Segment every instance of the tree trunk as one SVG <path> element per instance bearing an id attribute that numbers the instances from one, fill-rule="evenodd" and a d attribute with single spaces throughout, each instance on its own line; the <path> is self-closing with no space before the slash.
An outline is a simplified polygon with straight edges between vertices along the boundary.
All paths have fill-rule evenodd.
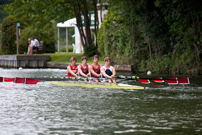
<path id="1" fill-rule="evenodd" d="M 90 46 L 92 43 L 92 39 L 90 27 L 90 22 L 88 14 L 88 10 L 86 0 L 83 0 L 83 5 L 84 7 L 82 11 L 84 17 L 85 29 L 85 34 L 87 42 L 87 44 L 85 45 Z"/>
<path id="2" fill-rule="evenodd" d="M 102 22 L 103 21 L 102 16 L 102 5 L 99 6 L 101 6 L 100 11 L 100 22 Z"/>
<path id="3" fill-rule="evenodd" d="M 88 10 L 86 0 L 81 0 L 80 2 L 78 1 L 74 1 L 74 12 L 76 17 L 77 25 L 80 35 L 81 39 L 81 44 L 82 42 L 83 47 L 88 46 L 90 46 L 92 43 L 92 39 L 90 27 L 90 22 L 88 14 Z M 81 12 L 82 12 L 84 18 L 85 28 L 85 34 L 84 32 L 82 23 Z M 82 3 L 82 7 L 81 9 L 81 5 Z"/>
<path id="4" fill-rule="evenodd" d="M 151 60 L 151 54 L 152 56 L 151 51 L 151 43 L 149 39 L 148 46 L 149 46 L 150 58 Z"/>
<path id="5" fill-rule="evenodd" d="M 93 0 L 94 10 L 94 24 L 95 38 L 96 38 L 95 40 L 95 44 L 97 47 L 97 35 L 99 23 L 98 19 L 97 6 L 97 0 Z"/>
<path id="6" fill-rule="evenodd" d="M 86 44 L 86 38 L 84 34 L 82 23 L 81 16 L 81 9 L 79 3 L 75 2 L 74 5 L 74 11 L 77 23 L 76 26 L 77 24 L 78 29 L 80 34 L 81 40 L 82 45 L 85 46 Z"/>
<path id="7" fill-rule="evenodd" d="M 135 34 L 135 26 L 136 25 L 132 24 L 132 43 L 135 44 L 135 36 L 134 38 Z"/>

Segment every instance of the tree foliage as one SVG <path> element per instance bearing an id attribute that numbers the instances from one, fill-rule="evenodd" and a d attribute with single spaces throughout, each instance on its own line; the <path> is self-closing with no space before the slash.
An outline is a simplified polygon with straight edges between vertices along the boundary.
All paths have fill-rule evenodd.
<path id="1" fill-rule="evenodd" d="M 48 23 L 44 25 L 44 26 L 40 28 L 34 26 L 40 25 L 41 22 L 40 21 L 33 21 L 33 18 L 36 18 L 34 17 L 24 17 L 20 19 L 15 18 L 17 17 L 11 16 L 9 16 L 3 20 L 2 25 L 2 39 L 1 54 L 16 54 L 16 23 L 20 23 L 20 53 L 22 54 L 25 52 L 27 52 L 28 46 L 28 38 L 34 37 L 40 41 L 43 41 L 44 45 L 43 43 L 44 52 L 47 53 L 51 53 L 55 52 L 55 41 L 56 37 L 55 36 L 54 27 L 52 22 L 48 22 L 45 20 Z M 36 25 L 32 25 L 30 24 L 34 22 L 35 24 Z"/>
<path id="2" fill-rule="evenodd" d="M 9 0 L 0 0 L 0 23 L 1 23 L 3 19 L 9 15 L 4 9 L 3 10 L 4 5 L 11 3 Z"/>
<path id="3" fill-rule="evenodd" d="M 24 28 L 25 26 L 25 22 L 29 20 L 21 20 L 17 19 L 12 16 L 9 16 L 3 20 L 2 23 L 2 39 L 1 54 L 16 54 L 17 50 L 16 52 L 16 23 L 20 23 L 21 24 L 21 28 Z"/>
<path id="4" fill-rule="evenodd" d="M 34 37 L 35 38 L 40 42 L 41 41 L 43 41 L 43 49 L 44 53 L 54 53 L 55 51 L 55 43 L 56 35 L 55 37 L 54 27 L 52 22 L 50 22 L 46 24 L 41 28 L 39 28 L 35 27 L 35 26 L 40 24 L 39 20 L 38 22 L 37 20 L 35 25 L 29 25 L 24 28 L 21 32 L 20 43 L 20 52 L 22 53 L 27 52 L 28 46 L 28 38 Z"/>
<path id="5" fill-rule="evenodd" d="M 104 55 L 113 57 L 116 63 L 122 63 L 133 64 L 135 68 L 140 71 L 151 70 L 161 73 L 183 73 L 188 72 L 195 73 L 200 72 L 201 67 L 202 53 L 201 33 L 202 29 L 201 25 L 202 19 L 201 8 L 202 10 L 202 1 L 198 0 L 194 1 L 184 0 L 132 0 L 114 0 L 110 2 L 110 8 L 106 17 L 98 34 L 98 39 L 99 51 Z"/>
<path id="6" fill-rule="evenodd" d="M 8 12 L 7 12 L 3 9 L 4 5 L 8 4 L 11 2 L 8 0 L 0 0 L 0 47 L 1 45 L 1 36 L 2 38 L 1 26 L 2 20 L 8 16 L 9 16 Z"/>
<path id="7" fill-rule="evenodd" d="M 44 19 L 50 20 L 54 19 L 58 21 L 65 21 L 75 16 L 77 21 L 77 25 L 81 37 L 81 41 L 84 46 L 85 47 L 89 47 L 90 45 L 94 45 L 93 42 L 91 35 L 89 20 L 89 16 L 88 15 L 89 11 L 94 11 L 95 15 L 95 35 L 97 35 L 98 25 L 97 9 L 96 4 L 97 6 L 97 0 L 54 0 L 56 1 L 50 0 L 46 1 L 38 0 L 31 1 L 25 0 L 14 0 L 14 2 L 6 7 L 6 10 L 10 12 L 9 13 L 21 16 L 25 14 L 30 15 L 28 14 L 36 15 L 40 15 L 41 18 L 46 18 Z M 86 31 L 84 31 L 82 23 L 82 14 L 84 18 L 85 30 Z"/>

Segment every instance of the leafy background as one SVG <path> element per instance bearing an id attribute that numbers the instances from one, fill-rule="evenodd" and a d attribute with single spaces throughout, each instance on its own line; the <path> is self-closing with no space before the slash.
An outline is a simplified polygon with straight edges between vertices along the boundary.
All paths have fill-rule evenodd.
<path id="1" fill-rule="evenodd" d="M 193 2 L 189 1 L 177 0 L 140 0 L 142 1 L 134 0 L 135 1 L 127 0 L 114 0 L 110 2 L 110 7 L 106 16 L 98 33 L 98 49 L 102 55 L 112 57 L 115 63 L 120 64 L 132 64 L 134 71 L 141 72 L 151 70 L 160 73 L 192 73 L 196 74 L 201 73 L 202 45 L 202 38 L 201 34 L 202 30 L 201 24 L 202 20 L 202 16 L 201 12 L 202 6 L 202 1 L 198 0 Z"/>

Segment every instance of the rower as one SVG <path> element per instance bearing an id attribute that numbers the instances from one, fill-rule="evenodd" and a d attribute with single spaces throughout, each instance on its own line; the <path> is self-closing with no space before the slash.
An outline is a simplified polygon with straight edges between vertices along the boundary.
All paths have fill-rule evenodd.
<path id="1" fill-rule="evenodd" d="M 83 63 L 78 66 L 79 76 L 88 77 L 90 76 L 89 71 L 89 66 L 87 64 L 87 57 L 86 56 L 82 56 L 81 58 L 82 62 Z"/>
<path id="2" fill-rule="evenodd" d="M 90 77 L 99 78 L 101 77 L 100 69 L 100 65 L 98 63 L 99 59 L 98 55 L 94 55 L 92 59 L 93 59 L 93 63 L 90 67 Z M 99 82 L 101 81 L 98 79 L 94 81 Z"/>
<path id="3" fill-rule="evenodd" d="M 70 62 L 71 60 L 71 63 L 67 68 L 68 73 L 67 74 L 68 77 L 77 77 L 78 75 L 77 71 L 78 72 L 77 64 L 76 66 L 77 58 L 75 57 L 71 57 Z"/>
<path id="4" fill-rule="evenodd" d="M 110 65 L 111 59 L 109 57 L 105 57 L 104 62 L 105 60 L 105 65 L 101 67 L 101 70 L 102 78 L 109 78 L 105 81 L 116 83 L 116 82 L 115 78 L 116 74 L 115 68 Z M 104 79 L 101 80 L 104 81 Z"/>

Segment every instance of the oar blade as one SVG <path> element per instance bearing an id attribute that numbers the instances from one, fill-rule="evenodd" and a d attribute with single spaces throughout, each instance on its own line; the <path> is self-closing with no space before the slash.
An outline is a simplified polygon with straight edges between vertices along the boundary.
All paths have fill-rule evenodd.
<path id="1" fill-rule="evenodd" d="M 169 84 L 178 84 L 177 77 L 173 77 L 175 78 L 168 78 L 164 80 Z"/>
<path id="2" fill-rule="evenodd" d="M 25 83 L 26 84 L 36 84 L 40 81 L 39 80 L 28 78 L 26 78 Z"/>
<path id="3" fill-rule="evenodd" d="M 3 82 L 3 77 L 0 77 L 0 82 Z"/>
<path id="4" fill-rule="evenodd" d="M 188 77 L 183 77 L 185 78 L 178 78 L 179 85 L 180 84 L 190 84 L 189 79 Z"/>
<path id="5" fill-rule="evenodd" d="M 12 78 L 4 77 L 4 82 L 14 82 L 14 78 Z"/>
<path id="6" fill-rule="evenodd" d="M 158 77 L 155 79 L 153 79 L 153 81 L 159 83 L 163 83 L 165 81 L 161 78 L 163 77 Z"/>
<path id="7" fill-rule="evenodd" d="M 151 82 L 147 79 L 138 79 L 139 82 L 140 80 L 140 82 L 145 84 L 149 84 Z"/>
<path id="8" fill-rule="evenodd" d="M 22 85 L 25 81 L 25 78 L 21 78 L 17 77 L 15 79 L 15 83 L 22 83 Z"/>

